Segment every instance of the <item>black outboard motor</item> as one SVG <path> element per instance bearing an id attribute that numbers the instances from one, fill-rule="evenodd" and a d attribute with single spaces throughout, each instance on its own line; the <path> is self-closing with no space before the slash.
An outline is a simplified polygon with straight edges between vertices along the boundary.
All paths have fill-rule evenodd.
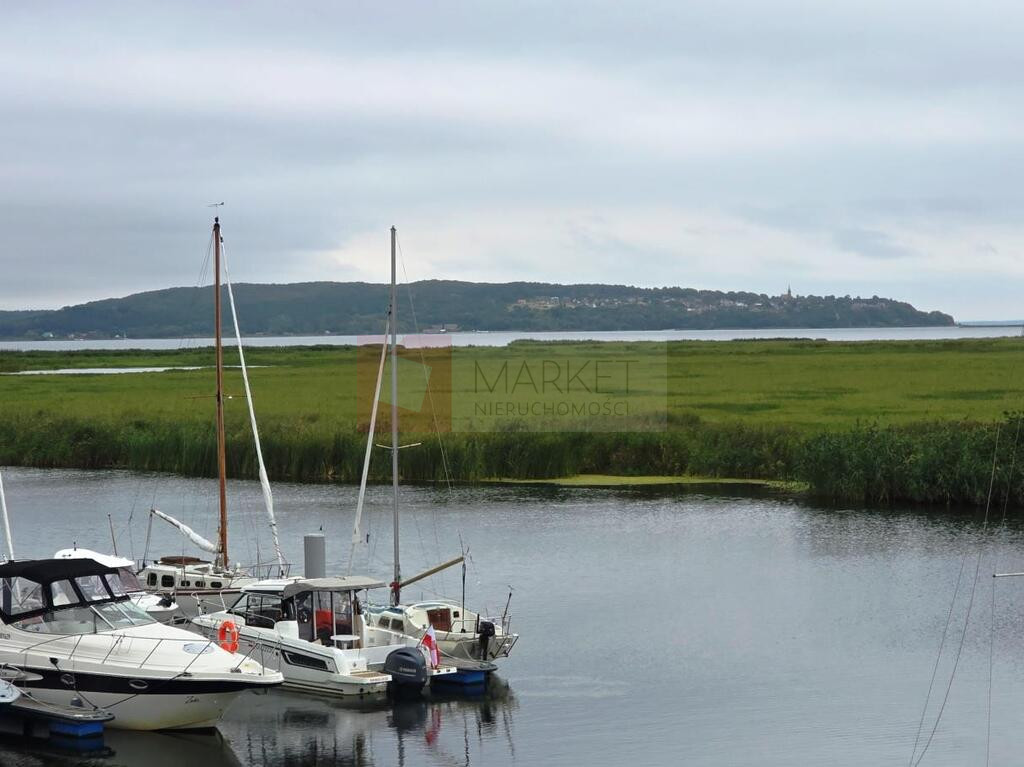
<path id="1" fill-rule="evenodd" d="M 388 654 L 385 661 L 383 671 L 392 676 L 389 685 L 389 693 L 398 696 L 417 695 L 428 680 L 428 671 L 425 658 L 418 648 L 405 647 L 397 649 Z"/>
<path id="2" fill-rule="evenodd" d="M 478 630 L 479 656 L 480 660 L 488 660 L 488 652 L 490 639 L 495 636 L 495 627 L 493 623 L 489 621 L 480 621 Z"/>

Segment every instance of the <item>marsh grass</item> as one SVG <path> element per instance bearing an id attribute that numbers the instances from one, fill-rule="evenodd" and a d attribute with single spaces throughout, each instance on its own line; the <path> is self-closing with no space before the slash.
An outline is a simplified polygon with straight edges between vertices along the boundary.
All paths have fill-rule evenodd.
<path id="1" fill-rule="evenodd" d="M 505 355 L 631 355 L 663 370 L 664 389 L 637 390 L 638 415 L 656 426 L 635 431 L 542 431 L 512 420 L 478 432 L 455 416 L 450 433 L 403 433 L 402 442 L 423 442 L 401 455 L 404 480 L 443 480 L 442 445 L 453 480 L 540 479 L 587 475 L 749 478 L 807 482 L 814 493 L 837 502 L 891 503 L 901 501 L 984 504 L 998 424 L 1002 424 L 996 485 L 1016 505 L 1024 504 L 1019 458 L 1012 477 L 1014 413 L 1021 408 L 1024 343 L 1021 339 L 845 343 L 804 341 L 683 342 L 666 344 L 517 344 L 508 349 L 477 347 L 455 349 L 456 360 L 500 361 Z M 0 464 L 92 468 L 119 467 L 210 476 L 215 468 L 213 370 L 204 369 L 150 374 L 20 376 L 0 375 Z M 366 419 L 357 409 L 356 354 L 352 347 L 249 348 L 247 358 L 268 471 L 273 479 L 357 482 L 365 443 Z M 0 352 L 0 371 L 106 367 L 208 366 L 213 362 L 210 348 L 173 351 L 117 352 Z M 241 477 L 256 476 L 255 458 L 238 370 L 228 369 L 226 381 L 229 474 Z M 386 480 L 389 467 L 382 450 L 372 464 L 373 480 Z M 452 397 L 460 399 L 460 377 L 454 376 Z M 386 443 L 387 417 L 377 422 Z M 226 364 L 237 364 L 236 354 L 227 351 Z"/>

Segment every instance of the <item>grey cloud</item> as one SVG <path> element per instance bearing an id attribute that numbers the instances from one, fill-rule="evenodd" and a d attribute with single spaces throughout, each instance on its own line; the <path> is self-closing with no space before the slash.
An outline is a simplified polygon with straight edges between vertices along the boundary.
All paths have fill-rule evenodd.
<path id="1" fill-rule="evenodd" d="M 467 2 L 372 4 L 313 2 L 285 8 L 278 3 L 38 3 L 6 6 L 0 17 L 0 307 L 42 306 L 194 281 L 205 242 L 211 201 L 225 199 L 225 231 L 247 280 L 347 279 L 344 267 L 322 274 L 319 255 L 406 216 L 456 227 L 481 212 L 507 214 L 512 226 L 516 210 L 601 209 L 606 216 L 647 207 L 675 215 L 731 216 L 786 235 L 831 240 L 836 252 L 869 256 L 878 262 L 877 294 L 916 288 L 885 269 L 908 254 L 893 238 L 902 223 L 925 231 L 955 224 L 1016 230 L 1024 196 L 1013 180 L 1024 172 L 1024 139 L 1019 130 L 1024 64 L 1017 38 L 1024 7 L 1011 3 L 840 2 L 643 2 Z M 541 252 L 548 274 L 511 254 L 499 235 L 476 242 L 470 259 L 456 251 L 433 277 L 459 277 L 471 264 L 494 279 L 542 279 L 568 271 L 590 281 L 629 278 L 654 284 L 680 281 L 689 266 L 670 241 L 661 250 L 619 228 L 584 223 L 567 235 L 568 250 Z M 776 289 L 777 274 L 752 272 L 750 289 Z M 765 264 L 797 257 L 765 252 Z M 716 226 L 701 237 L 714 245 Z"/>
<path id="2" fill-rule="evenodd" d="M 895 242 L 885 233 L 868 229 L 852 228 L 846 228 L 833 233 L 833 240 L 840 249 L 863 256 L 867 258 L 884 260 L 904 258 L 914 255 L 912 251 Z"/>

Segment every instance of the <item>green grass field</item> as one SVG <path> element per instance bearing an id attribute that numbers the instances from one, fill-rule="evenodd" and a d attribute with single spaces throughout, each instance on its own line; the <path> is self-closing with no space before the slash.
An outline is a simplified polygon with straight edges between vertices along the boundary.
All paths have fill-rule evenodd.
<path id="1" fill-rule="evenodd" d="M 820 428 L 871 420 L 892 424 L 939 420 L 992 420 L 1020 407 L 1024 393 L 1024 339 L 987 339 L 928 342 L 890 342 L 736 341 L 732 342 L 517 344 L 509 348 L 458 348 L 453 351 L 456 369 L 469 360 L 495 365 L 510 359 L 548 359 L 629 358 L 667 367 L 666 397 L 659 395 L 643 405 L 650 412 L 667 406 L 670 419 L 697 417 L 706 422 L 740 422 Z M 0 376 L 0 416 L 9 417 L 29 410 L 46 416 L 139 418 L 183 421 L 208 419 L 212 401 L 200 399 L 212 393 L 213 371 L 209 370 L 104 376 Z M 351 427 L 356 417 L 356 351 L 351 347 L 252 348 L 246 352 L 254 397 L 261 422 L 280 418 L 299 424 L 328 421 L 342 428 Z M 0 352 L 0 372 L 72 368 L 206 366 L 213 364 L 210 348 L 175 351 L 131 352 Z M 240 396 L 243 391 L 238 370 L 226 371 L 226 390 Z M 470 372 L 463 379 L 453 375 L 456 401 L 471 387 Z M 226 350 L 225 364 L 237 366 L 237 354 Z M 229 409 L 244 417 L 244 406 L 240 399 Z"/>
<path id="2" fill-rule="evenodd" d="M 455 348 L 447 376 L 436 373 L 445 351 L 426 351 L 421 359 L 433 369 L 428 397 L 417 365 L 399 366 L 403 389 L 417 400 L 403 416 L 404 440 L 421 439 L 425 444 L 402 454 L 406 479 L 442 478 L 442 445 L 455 479 L 543 479 L 593 474 L 751 478 L 809 482 L 816 491 L 836 498 L 901 499 L 976 503 L 985 483 L 977 475 L 991 458 L 995 425 L 1022 408 L 1024 339 L 986 339 L 926 342 L 874 342 L 754 341 L 646 343 L 521 343 L 505 348 Z M 47 466 L 118 466 L 208 475 L 213 470 L 213 370 L 112 375 L 0 375 L 0 463 Z M 355 481 L 360 466 L 377 353 L 350 347 L 253 348 L 246 351 L 253 394 L 271 476 L 290 479 Z M 0 352 L 0 372 L 107 367 L 210 366 L 211 349 L 163 352 Z M 575 414 L 567 418 L 514 414 L 521 402 L 533 403 L 538 414 L 545 403 L 594 398 L 581 377 L 575 392 L 565 392 L 565 370 L 619 371 L 623 360 L 629 360 L 628 385 L 606 372 L 611 400 L 628 401 L 629 419 Z M 226 372 L 229 461 L 233 475 L 253 476 L 254 460 L 239 371 Z M 513 415 L 482 415 L 481 402 L 506 404 Z M 480 380 L 490 386 L 507 363 L 504 389 L 482 390 Z M 449 434 L 432 435 L 435 413 Z M 382 478 L 386 461 L 376 461 L 377 476 Z M 406 351 L 406 361 L 419 361 L 418 352 Z M 1011 445 L 1006 429 L 1001 449 Z M 225 363 L 238 364 L 230 350 Z"/>

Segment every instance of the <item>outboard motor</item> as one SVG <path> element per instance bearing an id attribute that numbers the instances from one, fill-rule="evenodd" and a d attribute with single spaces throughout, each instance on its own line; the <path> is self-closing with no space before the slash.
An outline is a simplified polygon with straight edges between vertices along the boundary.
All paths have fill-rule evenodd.
<path id="1" fill-rule="evenodd" d="M 388 654 L 385 661 L 383 671 L 391 676 L 389 684 L 389 692 L 396 696 L 413 695 L 418 694 L 428 679 L 428 673 L 427 664 L 422 652 L 417 648 L 406 647 L 397 649 Z"/>
<path id="2" fill-rule="evenodd" d="M 480 660 L 487 660 L 490 640 L 496 633 L 494 624 L 490 621 L 480 621 L 478 630 L 479 656 Z"/>

